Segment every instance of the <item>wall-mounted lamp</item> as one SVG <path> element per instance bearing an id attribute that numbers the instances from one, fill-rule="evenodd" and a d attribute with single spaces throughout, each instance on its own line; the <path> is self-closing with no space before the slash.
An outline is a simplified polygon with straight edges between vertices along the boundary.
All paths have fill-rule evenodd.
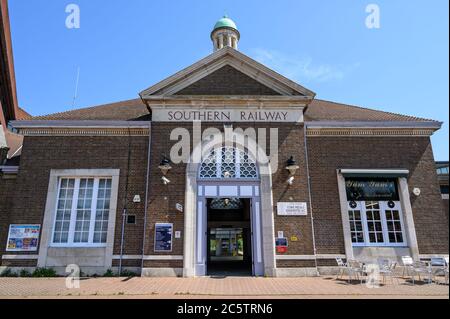
<path id="1" fill-rule="evenodd" d="M 292 185 L 294 181 L 295 177 L 294 179 L 294 176 L 290 176 L 287 180 L 288 185 Z"/>
<path id="2" fill-rule="evenodd" d="M 162 178 L 161 179 L 164 185 L 168 185 L 170 182 L 170 181 L 166 176 L 162 176 Z"/>
<path id="3" fill-rule="evenodd" d="M 286 168 L 284 169 L 288 170 L 291 176 L 295 175 L 296 172 L 299 167 L 296 163 L 292 155 L 288 160 L 286 164 L 287 164 Z"/>
<path id="4" fill-rule="evenodd" d="M 172 168 L 170 165 L 170 161 L 165 157 L 164 157 L 161 162 L 159 166 L 158 167 L 161 171 L 164 177 Z"/>

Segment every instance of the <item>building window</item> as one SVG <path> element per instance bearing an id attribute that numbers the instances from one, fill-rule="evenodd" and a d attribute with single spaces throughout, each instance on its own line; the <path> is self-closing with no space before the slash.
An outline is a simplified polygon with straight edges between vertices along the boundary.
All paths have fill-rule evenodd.
<path id="1" fill-rule="evenodd" d="M 369 243 L 384 243 L 382 224 L 381 216 L 380 211 L 380 206 L 379 202 L 372 201 L 368 201 L 363 203 L 365 206 L 366 217 L 367 223 L 367 227 L 369 238 Z"/>
<path id="2" fill-rule="evenodd" d="M 449 167 L 440 167 L 442 168 L 437 168 L 437 174 L 440 175 L 448 175 L 449 173 Z"/>
<path id="3" fill-rule="evenodd" d="M 402 243 L 404 242 L 401 222 L 400 213 L 398 209 L 394 209 L 390 210 L 386 209 L 385 212 L 387 226 L 388 238 L 390 243 Z"/>
<path id="4" fill-rule="evenodd" d="M 110 210 L 111 182 L 111 178 L 86 178 L 60 178 L 59 184 L 55 221 L 53 235 L 53 245 L 58 246 L 103 246 L 106 242 L 109 216 Z"/>
<path id="5" fill-rule="evenodd" d="M 200 169 L 200 173 L 199 177 L 204 179 L 225 178 L 248 179 L 254 179 L 258 177 L 256 163 L 246 152 L 240 149 L 232 147 L 223 147 L 221 148 L 216 148 L 209 153 L 207 157 L 203 159 Z"/>
<path id="6" fill-rule="evenodd" d="M 405 239 L 404 230 L 401 211 L 400 202 L 386 201 L 348 201 L 348 210 L 352 243 L 355 246 L 406 246 Z"/>
<path id="7" fill-rule="evenodd" d="M 356 203 L 353 202 L 348 205 L 352 206 L 354 207 L 350 207 L 349 211 L 349 217 L 351 234 L 352 242 L 355 243 L 364 243 L 364 234 L 363 230 L 362 221 L 361 210 L 358 208 Z"/>
<path id="8" fill-rule="evenodd" d="M 406 246 L 404 231 L 401 206 L 398 196 L 396 179 L 380 179 L 376 178 L 370 179 L 354 178 L 346 180 L 346 184 L 350 229 L 352 242 L 354 246 Z"/>

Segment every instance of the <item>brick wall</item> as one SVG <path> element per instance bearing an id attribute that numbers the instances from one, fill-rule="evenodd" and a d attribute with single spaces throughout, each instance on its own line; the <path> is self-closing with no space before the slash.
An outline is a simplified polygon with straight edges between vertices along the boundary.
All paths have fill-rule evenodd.
<path id="1" fill-rule="evenodd" d="M 430 139 L 426 137 L 313 137 L 308 139 L 308 146 L 312 191 L 312 197 L 318 254 L 345 254 L 344 246 L 336 172 L 338 168 L 404 168 L 410 171 L 408 182 L 420 254 L 448 253 L 448 225 L 444 222 L 446 218 L 444 211 L 435 168 Z M 419 187 L 422 191 L 419 198 L 412 194 L 413 187 Z"/>
<path id="2" fill-rule="evenodd" d="M 25 137 L 22 153 L 20 169 L 9 208 L 5 209 L 10 213 L 6 225 L 14 223 L 42 224 L 47 194 L 50 173 L 50 169 L 97 169 L 101 168 L 120 169 L 120 174 L 118 198 L 114 254 L 118 254 L 120 250 L 120 241 L 122 213 L 125 202 L 125 184 L 128 162 L 128 146 L 130 142 L 131 155 L 128 194 L 128 214 L 136 214 L 136 225 L 125 225 L 125 241 L 124 254 L 141 254 L 144 211 L 145 179 L 147 167 L 147 159 L 148 137 L 92 137 Z M 6 239 L 3 230 L 1 236 L 0 253 L 4 253 Z M 139 194 L 142 199 L 142 203 L 132 203 L 135 194 Z M 6 224 L 2 222 L 2 230 Z"/>
<path id="3" fill-rule="evenodd" d="M 0 176 L 0 247 L 3 247 L 0 250 L 0 261 L 4 251 L 5 247 L 6 247 L 9 228 L 9 219 L 8 221 L 9 213 L 13 207 L 13 203 L 12 199 L 16 185 L 16 179 L 5 179 Z"/>
<path id="4" fill-rule="evenodd" d="M 308 139 L 308 146 L 317 249 L 319 254 L 344 254 L 344 248 L 341 217 L 336 174 L 337 168 L 405 168 L 410 170 L 408 181 L 410 189 L 418 186 L 423 191 L 419 197 L 411 196 L 420 254 L 448 253 L 448 224 L 442 222 L 446 218 L 434 167 L 434 162 L 429 138 L 407 137 L 392 138 L 315 137 Z M 128 197 L 128 214 L 136 214 L 136 224 L 125 226 L 124 255 L 141 255 L 143 236 L 145 185 L 148 137 L 83 137 L 25 137 L 20 170 L 16 180 L 0 180 L 0 254 L 4 253 L 8 225 L 12 223 L 42 223 L 46 200 L 50 169 L 78 169 L 111 168 L 120 169 L 119 194 L 115 237 L 114 254 L 119 254 L 122 214 L 124 200 L 129 142 L 131 151 Z M 186 164 L 174 164 L 168 176 L 172 183 L 163 186 L 158 166 L 162 155 L 168 155 L 174 142 L 169 140 L 171 130 L 181 126 L 192 132 L 191 123 L 154 123 L 152 127 L 152 153 L 150 177 L 148 218 L 145 245 L 145 255 L 160 254 L 183 255 L 184 214 L 175 209 L 176 202 L 184 205 Z M 278 128 L 279 144 L 278 171 L 273 175 L 273 202 L 292 201 L 308 202 L 307 180 L 302 125 L 259 123 L 235 123 L 234 128 Z M 275 233 L 283 230 L 286 237 L 297 236 L 299 241 L 289 242 L 288 255 L 308 255 L 313 253 L 310 211 L 308 205 L 308 216 L 285 217 L 276 215 L 276 207 L 274 207 Z M 153 252 L 154 238 L 154 225 L 158 222 L 169 222 L 174 224 L 174 231 L 183 231 L 180 239 L 174 239 L 172 253 L 157 253 Z M 294 157 L 300 167 L 297 172 L 293 186 L 287 186 L 288 173 L 284 168 L 290 155 Z M 146 261 L 145 265 L 167 267 L 172 264 L 180 267 L 181 261 Z M 278 261 L 278 267 L 306 266 L 303 261 Z M 223 131 L 223 125 L 216 123 L 212 125 L 204 124 L 202 129 L 213 126 Z M 135 194 L 141 195 L 142 203 L 132 203 Z M 138 261 L 130 261 L 130 264 L 137 265 Z"/>
<path id="5" fill-rule="evenodd" d="M 446 218 L 447 226 L 448 228 L 449 220 L 449 199 L 442 199 L 443 204 L 443 208 Z"/>
<path id="6" fill-rule="evenodd" d="M 280 95 L 276 91 L 264 85 L 232 67 L 227 65 L 183 89 L 175 94 L 178 95 Z"/>
<path id="7" fill-rule="evenodd" d="M 155 222 L 168 222 L 174 224 L 174 231 L 184 229 L 184 214 L 175 210 L 176 202 L 184 205 L 185 193 L 185 186 L 186 164 L 180 164 L 172 165 L 172 169 L 167 176 L 172 182 L 164 186 L 161 181 L 161 174 L 157 167 L 163 155 L 168 155 L 172 146 L 177 142 L 169 140 L 171 130 L 178 127 L 183 127 L 192 133 L 192 123 L 152 123 L 152 155 L 151 166 L 153 171 L 150 175 L 150 183 L 149 220 L 147 232 L 149 234 L 146 254 L 157 254 L 153 252 L 154 226 Z M 256 124 L 242 123 L 234 123 L 233 129 L 240 128 L 245 129 L 250 127 L 259 128 L 266 128 L 267 136 L 269 136 L 269 128 L 278 128 L 279 146 L 278 171 L 272 176 L 273 182 L 273 199 L 274 203 L 281 201 L 297 201 L 308 202 L 308 196 L 306 180 L 305 156 L 303 145 L 303 126 L 291 124 L 274 124 L 260 123 Z M 290 242 L 288 254 L 313 254 L 311 225 L 310 216 L 295 216 L 289 217 L 279 216 L 275 215 L 275 231 L 284 231 L 285 236 L 295 235 L 300 239 L 296 242 Z M 293 155 L 300 167 L 296 174 L 294 184 L 290 187 L 286 182 L 289 175 L 285 168 L 287 159 Z M 183 255 L 183 235 L 181 239 L 174 239 L 172 255 Z M 223 124 L 204 124 L 202 130 L 213 126 L 223 132 Z"/>

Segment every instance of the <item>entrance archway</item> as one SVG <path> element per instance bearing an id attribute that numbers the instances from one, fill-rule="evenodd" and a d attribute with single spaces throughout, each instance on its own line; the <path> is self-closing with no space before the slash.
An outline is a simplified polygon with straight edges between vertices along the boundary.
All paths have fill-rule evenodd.
<path id="1" fill-rule="evenodd" d="M 247 153 L 243 145 L 237 145 L 233 147 L 225 147 L 221 145 L 211 148 L 200 163 L 194 161 L 192 155 L 186 169 L 186 180 L 184 240 L 184 254 L 183 277 L 189 277 L 206 275 L 207 249 L 207 212 L 206 207 L 207 199 L 232 197 L 249 199 L 252 203 L 251 208 L 253 275 L 275 276 L 274 222 L 273 215 L 273 203 L 271 187 L 272 186 L 270 164 L 267 158 L 258 162 L 252 162 L 252 158 L 258 158 L 253 154 Z M 194 149 L 192 154 L 202 151 L 202 145 L 200 142 Z M 266 153 L 262 150 L 257 148 L 258 156 Z"/>

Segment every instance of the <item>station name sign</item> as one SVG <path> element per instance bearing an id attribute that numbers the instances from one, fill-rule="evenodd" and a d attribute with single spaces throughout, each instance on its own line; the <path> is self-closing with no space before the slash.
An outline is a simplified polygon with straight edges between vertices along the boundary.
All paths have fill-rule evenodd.
<path id="1" fill-rule="evenodd" d="M 153 110 L 153 116 L 152 121 L 159 122 L 190 122 L 194 121 L 211 122 L 303 122 L 303 112 L 302 108 L 284 109 L 277 108 L 273 109 L 250 109 L 238 108 L 222 109 L 182 108 L 157 108 Z"/>

